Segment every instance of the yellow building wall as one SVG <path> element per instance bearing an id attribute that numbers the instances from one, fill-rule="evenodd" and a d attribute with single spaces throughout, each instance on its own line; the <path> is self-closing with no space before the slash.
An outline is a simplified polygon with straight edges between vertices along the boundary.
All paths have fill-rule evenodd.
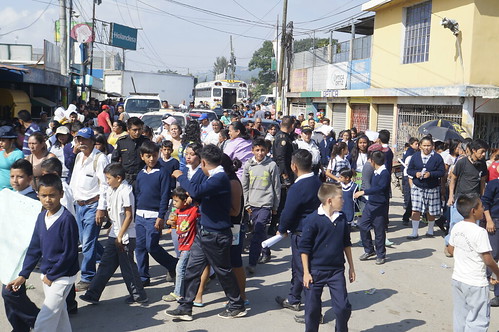
<path id="1" fill-rule="evenodd" d="M 478 74 L 471 75 L 473 59 L 472 55 L 477 46 L 475 21 L 482 18 L 477 15 L 474 0 L 432 0 L 432 9 L 430 38 L 429 61 L 411 64 L 403 64 L 403 50 L 405 34 L 404 22 L 405 16 L 404 8 L 423 2 L 420 0 L 396 0 L 390 4 L 379 8 L 376 13 L 373 41 L 371 82 L 373 88 L 403 88 L 456 85 L 475 83 L 472 79 Z M 444 16 L 458 21 L 462 33 L 460 37 L 456 38 L 449 29 L 441 27 L 441 20 Z M 499 0 L 480 0 L 487 3 L 491 6 L 499 6 Z M 456 39 L 461 47 L 463 60 L 463 64 L 461 65 Z M 490 78 L 499 82 L 499 75 Z M 485 63 L 475 65 L 487 67 Z M 499 43 L 494 47 L 499 48 Z M 482 23 L 478 26 L 486 25 Z"/>
<path id="2" fill-rule="evenodd" d="M 473 42 L 472 46 L 471 63 L 471 77 L 470 81 L 475 84 L 499 85 L 499 0 L 475 0 L 474 21 L 474 26 L 472 38 Z"/>

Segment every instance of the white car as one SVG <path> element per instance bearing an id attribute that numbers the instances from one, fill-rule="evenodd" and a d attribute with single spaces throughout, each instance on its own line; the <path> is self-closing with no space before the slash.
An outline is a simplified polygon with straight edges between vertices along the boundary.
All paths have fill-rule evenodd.
<path id="1" fill-rule="evenodd" d="M 171 116 L 175 118 L 177 123 L 182 128 L 184 128 L 187 122 L 191 119 L 188 114 L 180 112 L 175 112 L 162 110 L 160 111 L 150 112 L 143 114 L 141 120 L 145 123 L 143 124 L 151 128 L 152 128 L 155 134 L 159 134 L 162 129 L 162 119 L 168 117 L 166 116 Z"/>
<path id="2" fill-rule="evenodd" d="M 146 113 L 161 110 L 161 100 L 158 94 L 151 94 L 141 93 L 139 94 L 132 94 L 126 98 L 124 105 L 125 110 L 131 117 L 135 116 L 140 118 Z"/>

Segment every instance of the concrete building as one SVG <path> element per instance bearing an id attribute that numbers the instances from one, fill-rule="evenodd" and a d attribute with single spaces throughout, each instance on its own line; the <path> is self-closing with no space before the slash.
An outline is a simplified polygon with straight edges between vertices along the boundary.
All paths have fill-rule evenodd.
<path id="1" fill-rule="evenodd" d="M 290 76 L 290 91 L 287 96 L 291 113 L 322 109 L 326 109 L 326 116 L 332 118 L 336 130 L 354 127 L 373 130 L 388 129 L 394 134 L 392 144 L 399 152 L 409 136 L 417 136 L 417 127 L 423 122 L 438 118 L 447 119 L 460 123 L 472 137 L 485 139 L 494 147 L 499 147 L 499 68 L 495 59 L 499 46 L 499 2 L 492 0 L 431 0 L 427 1 L 405 0 L 371 0 L 362 6 L 362 10 L 375 13 L 374 17 L 366 18 L 338 28 L 333 31 L 350 32 L 354 38 L 361 34 L 366 35 L 340 44 L 339 49 L 315 50 L 311 61 L 300 61 L 306 54 L 296 54 Z M 348 55 L 339 56 L 348 50 Z M 351 51 L 350 44 L 355 45 Z"/>

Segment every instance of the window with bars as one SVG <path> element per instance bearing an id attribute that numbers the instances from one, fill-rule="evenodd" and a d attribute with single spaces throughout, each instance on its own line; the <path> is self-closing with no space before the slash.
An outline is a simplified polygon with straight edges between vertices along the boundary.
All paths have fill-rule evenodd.
<path id="1" fill-rule="evenodd" d="M 431 10 L 432 8 L 431 1 L 427 1 L 422 3 L 406 8 L 405 31 L 403 62 L 405 64 L 423 62 L 428 61 L 429 55 L 430 30 L 431 20 Z"/>

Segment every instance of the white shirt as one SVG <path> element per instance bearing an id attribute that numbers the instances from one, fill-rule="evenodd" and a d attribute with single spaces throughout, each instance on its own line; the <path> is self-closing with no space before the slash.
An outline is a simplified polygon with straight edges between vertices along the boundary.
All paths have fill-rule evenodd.
<path id="1" fill-rule="evenodd" d="M 380 175 L 383 170 L 387 170 L 386 169 L 385 165 L 381 165 L 377 170 L 374 170 L 374 174 L 376 175 Z"/>
<path id="2" fill-rule="evenodd" d="M 313 165 L 317 165 L 320 161 L 320 152 L 319 148 L 316 143 L 312 140 L 308 143 L 301 139 L 296 141 L 297 145 L 299 149 L 304 149 L 308 151 L 312 154 L 312 163 Z"/>
<path id="3" fill-rule="evenodd" d="M 63 206 L 75 217 L 76 217 L 74 202 L 75 202 L 72 192 L 72 190 L 68 184 L 63 180 L 62 182 L 64 193 L 60 203 Z"/>
<path id="4" fill-rule="evenodd" d="M 367 153 L 359 153 L 358 156 L 356 166 L 356 171 L 361 173 L 364 165 L 367 161 Z"/>
<path id="5" fill-rule="evenodd" d="M 62 214 L 64 212 L 64 208 L 62 205 L 59 210 L 54 214 L 50 216 L 48 215 L 49 211 L 48 210 L 45 214 L 45 219 L 44 217 L 46 229 L 49 229 L 57 220 Z"/>
<path id="6" fill-rule="evenodd" d="M 322 204 L 321 204 L 318 209 L 317 213 L 320 215 L 324 215 L 328 217 L 333 224 L 335 224 L 336 219 L 340 216 L 340 212 L 336 211 L 335 210 L 331 216 L 328 215 L 324 209 Z"/>
<path id="7" fill-rule="evenodd" d="M 224 173 L 224 170 L 222 166 L 220 165 L 215 168 L 208 171 L 209 174 L 209 178 L 215 175 L 216 174 L 220 173 Z"/>
<path id="8" fill-rule="evenodd" d="M 311 173 L 304 174 L 298 177 L 295 181 L 295 183 L 296 183 L 301 180 L 307 178 L 311 177 L 315 174 L 313 172 L 309 172 Z"/>
<path id="9" fill-rule="evenodd" d="M 211 123 L 210 123 L 206 126 L 201 126 L 201 140 L 204 144 L 205 139 L 206 139 L 208 134 L 213 131 L 213 129 Z"/>
<path id="10" fill-rule="evenodd" d="M 107 202 L 108 204 L 107 209 L 109 217 L 112 222 L 112 226 L 110 230 L 109 237 L 117 238 L 123 224 L 125 217 L 125 207 L 132 207 L 132 220 L 129 226 L 123 235 L 122 239 L 124 244 L 129 244 L 129 238 L 135 238 L 136 236 L 135 224 L 133 219 L 134 203 L 135 201 L 132 187 L 125 179 L 119 187 L 115 189 L 108 187 L 107 194 Z"/>
<path id="11" fill-rule="evenodd" d="M 193 170 L 191 165 L 187 165 L 187 176 L 188 180 L 191 180 L 194 175 L 198 170 L 199 169 L 201 169 L 201 164 L 200 164 L 195 168 Z"/>
<path id="12" fill-rule="evenodd" d="M 64 147 L 65 146 L 59 145 L 61 146 L 52 145 L 49 150 L 49 152 L 53 153 L 62 164 L 62 178 L 67 178 L 69 173 L 69 169 L 65 166 L 65 160 L 63 151 Z"/>
<path id="13" fill-rule="evenodd" d="M 83 152 L 80 152 L 76 157 L 75 163 L 71 180 L 70 185 L 73 192 L 73 196 L 76 201 L 81 200 L 88 200 L 100 194 L 97 210 L 106 210 L 106 203 L 105 194 L 108 186 L 106 180 L 103 170 L 108 163 L 107 157 L 101 153 L 98 157 L 95 169 L 94 168 L 94 159 L 99 151 L 94 148 L 90 155 L 84 160 Z"/>
<path id="14" fill-rule="evenodd" d="M 473 222 L 461 221 L 454 225 L 450 235 L 449 244 L 455 248 L 454 253 L 454 261 L 455 263 L 452 278 L 468 285 L 480 287 L 488 286 L 488 282 L 486 276 L 486 267 L 480 254 L 492 251 L 488 236 L 487 231 L 474 223 Z"/>
<path id="15" fill-rule="evenodd" d="M 219 142 L 219 133 L 215 133 L 215 131 L 210 131 L 205 138 L 203 142 L 205 145 L 212 144 L 217 145 Z"/>

